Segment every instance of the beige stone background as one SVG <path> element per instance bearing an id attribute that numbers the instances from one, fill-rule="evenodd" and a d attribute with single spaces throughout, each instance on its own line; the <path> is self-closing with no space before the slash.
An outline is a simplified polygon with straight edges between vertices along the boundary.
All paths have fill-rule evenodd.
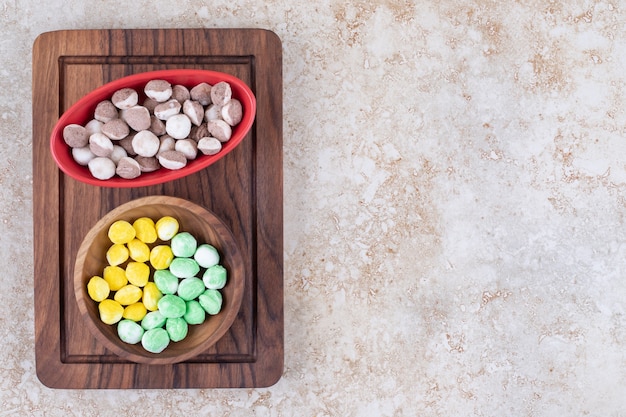
<path id="1" fill-rule="evenodd" d="M 626 210 L 626 3 L 615 0 L 525 1 L 382 0 L 378 1 L 216 0 L 147 1 L 3 0 L 0 4 L 0 141 L 0 216 L 2 259 L 0 318 L 0 416 L 170 416 L 626 416 L 626 232 L 624 225 Z M 232 390 L 152 390 L 71 391 L 47 389 L 35 375 L 32 272 L 31 56 L 33 40 L 41 33 L 62 28 L 249 27 L 273 30 L 282 40 L 284 57 L 285 367 L 283 378 L 271 388 Z"/>

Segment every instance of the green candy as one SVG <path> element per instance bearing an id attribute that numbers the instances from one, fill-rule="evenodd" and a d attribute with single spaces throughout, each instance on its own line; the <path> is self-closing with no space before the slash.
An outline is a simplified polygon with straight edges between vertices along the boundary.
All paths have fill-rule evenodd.
<path id="1" fill-rule="evenodd" d="M 146 330 L 162 327 L 165 323 L 166 319 L 159 311 L 152 311 L 147 313 L 144 317 L 141 322 L 141 327 Z"/>
<path id="2" fill-rule="evenodd" d="M 191 278 L 186 278 L 180 281 L 177 293 L 183 300 L 188 301 L 195 299 L 204 292 L 206 288 L 204 283 L 201 279 L 194 277 L 189 277 Z"/>
<path id="3" fill-rule="evenodd" d="M 176 342 L 183 340 L 187 336 L 188 330 L 188 325 L 186 321 L 182 318 L 168 318 L 166 322 L 165 328 L 171 341 Z"/>
<path id="4" fill-rule="evenodd" d="M 182 318 L 189 324 L 192 325 L 200 324 L 205 321 L 206 313 L 204 309 L 201 305 L 197 300 L 190 300 L 192 301 L 187 301 L 186 306 L 186 311 Z"/>
<path id="5" fill-rule="evenodd" d="M 172 239 L 170 243 L 171 248 L 173 253 L 176 257 L 186 257 L 188 258 L 193 256 L 197 248 L 197 242 L 194 236 L 187 232 L 182 232 L 175 235 Z"/>
<path id="6" fill-rule="evenodd" d="M 215 315 L 219 313 L 221 309 L 222 303 L 222 297 L 221 293 L 217 290 L 212 289 L 208 289 L 198 297 L 198 300 L 203 309 L 210 315 Z"/>
<path id="7" fill-rule="evenodd" d="M 177 292 L 179 281 L 178 277 L 177 277 L 168 270 L 164 269 L 165 270 L 156 270 L 154 273 L 154 280 L 155 284 L 160 291 L 164 294 L 174 294 Z"/>
<path id="8" fill-rule="evenodd" d="M 220 256 L 216 248 L 209 244 L 201 244 L 197 249 L 193 257 L 202 268 L 209 268 L 219 263 Z"/>
<path id="9" fill-rule="evenodd" d="M 200 268 L 198 264 L 194 259 L 188 258 L 174 258 L 171 263 L 169 267 L 169 271 L 174 275 L 179 278 L 187 278 L 196 276 L 199 272 Z"/>
<path id="10" fill-rule="evenodd" d="M 131 320 L 125 319 L 119 322 L 117 327 L 118 335 L 123 342 L 131 344 L 136 344 L 140 342 L 144 333 L 144 329 L 137 323 Z"/>
<path id="11" fill-rule="evenodd" d="M 186 305 L 185 300 L 176 295 L 168 294 L 162 297 L 157 303 L 158 311 L 166 318 L 176 318 L 181 317 L 185 314 L 186 310 Z"/>
<path id="12" fill-rule="evenodd" d="M 205 271 L 202 278 L 203 282 L 207 289 L 221 289 L 225 286 L 227 279 L 227 270 L 223 266 L 219 265 L 214 265 Z"/>
<path id="13" fill-rule="evenodd" d="M 163 351 L 169 344 L 170 340 L 168 333 L 165 329 L 160 327 L 148 330 L 143 334 L 141 341 L 143 348 L 149 352 L 154 353 L 159 353 Z"/>

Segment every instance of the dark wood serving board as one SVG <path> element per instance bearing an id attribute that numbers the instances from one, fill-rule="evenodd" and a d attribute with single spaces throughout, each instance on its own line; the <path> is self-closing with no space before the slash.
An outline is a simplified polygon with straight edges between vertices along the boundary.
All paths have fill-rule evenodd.
<path id="1" fill-rule="evenodd" d="M 37 375 L 42 383 L 52 388 L 217 388 L 262 387 L 274 384 L 282 376 L 284 349 L 283 274 L 282 139 L 282 45 L 274 33 L 259 29 L 142 29 L 138 30 L 73 30 L 44 33 L 36 39 L 33 49 L 33 150 L 35 343 Z M 217 344 L 191 360 L 176 365 L 147 365 L 128 362 L 102 347 L 84 324 L 74 297 L 72 281 L 75 256 L 83 238 L 99 218 L 122 203 L 148 195 L 169 195 L 187 199 L 211 210 L 230 227 L 244 255 L 246 272 L 245 294 L 238 317 L 229 331 Z M 126 189 L 104 188 L 77 182 L 60 171 L 51 157 L 49 142 L 51 130 L 61 114 L 82 96 L 105 83 L 138 72 L 177 68 L 207 69 L 229 73 L 245 81 L 257 97 L 257 114 L 252 130 L 237 148 L 215 164 L 185 178 L 161 185 Z"/>

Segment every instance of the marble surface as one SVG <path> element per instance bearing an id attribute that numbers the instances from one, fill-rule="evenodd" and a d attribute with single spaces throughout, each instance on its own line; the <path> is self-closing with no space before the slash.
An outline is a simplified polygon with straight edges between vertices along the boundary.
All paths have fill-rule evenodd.
<path id="1" fill-rule="evenodd" d="M 626 5 L 617 1 L 421 1 L 403 0 L 357 1 L 215 0 L 148 1 L 4 0 L 0 6 L 1 29 L 0 108 L 0 235 L 5 263 L 0 280 L 5 298 L 1 305 L 0 415 L 42 416 L 193 415 L 256 416 L 622 416 L 626 414 L 626 231 L 624 227 L 626 208 Z M 284 56 L 285 368 L 281 381 L 269 388 L 236 390 L 90 391 L 50 390 L 39 382 L 35 373 L 32 273 L 31 45 L 38 34 L 62 28 L 250 27 L 271 29 L 282 39 Z"/>

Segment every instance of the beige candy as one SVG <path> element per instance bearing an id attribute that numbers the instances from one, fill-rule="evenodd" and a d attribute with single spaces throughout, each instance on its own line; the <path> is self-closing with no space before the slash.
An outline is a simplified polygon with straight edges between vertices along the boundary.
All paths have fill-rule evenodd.
<path id="1" fill-rule="evenodd" d="M 158 137 L 148 130 L 144 130 L 136 133 L 132 141 L 132 145 L 134 152 L 138 155 L 146 157 L 151 157 L 155 155 L 158 151 L 160 143 Z"/>
<path id="2" fill-rule="evenodd" d="M 161 103 L 155 107 L 154 111 L 154 115 L 158 118 L 162 120 L 166 120 L 175 115 L 180 113 L 181 105 L 176 99 L 171 99 L 166 102 Z"/>
<path id="3" fill-rule="evenodd" d="M 211 103 L 211 92 L 212 86 L 205 82 L 195 85 L 190 91 L 191 100 L 198 101 L 201 105 L 205 106 Z"/>
<path id="4" fill-rule="evenodd" d="M 202 123 L 204 116 L 204 108 L 199 102 L 192 100 L 186 100 L 183 104 L 182 109 L 184 114 L 188 116 L 191 121 L 194 125 L 198 126 Z"/>
<path id="5" fill-rule="evenodd" d="M 108 157 L 113 150 L 113 144 L 111 140 L 107 136 L 102 133 L 93 133 L 89 138 L 89 147 L 92 152 L 99 157 Z"/>
<path id="6" fill-rule="evenodd" d="M 170 136 L 168 135 L 164 135 L 160 137 L 159 136 L 160 144 L 159 150 L 157 154 L 166 151 L 171 150 L 175 150 L 175 146 L 176 140 Z"/>
<path id="7" fill-rule="evenodd" d="M 115 164 L 111 159 L 104 157 L 96 157 L 89 161 L 88 166 L 90 173 L 96 178 L 101 180 L 105 180 L 109 179 L 115 175 L 116 168 Z"/>
<path id="8" fill-rule="evenodd" d="M 241 119 L 242 121 L 243 111 L 242 106 L 240 101 L 236 99 L 232 99 L 221 108 L 221 116 L 223 120 L 231 126 L 234 126 L 240 123 Z"/>
<path id="9" fill-rule="evenodd" d="M 151 114 L 153 113 L 155 108 L 155 107 L 160 103 L 155 100 L 149 97 L 145 99 L 143 103 L 142 102 L 143 107 L 146 107 Z"/>
<path id="10" fill-rule="evenodd" d="M 222 106 L 229 102 L 232 96 L 232 92 L 230 84 L 226 82 L 222 81 L 212 86 L 211 91 L 211 102 L 217 105 Z"/>
<path id="11" fill-rule="evenodd" d="M 199 151 L 206 155 L 212 155 L 216 154 L 220 151 L 222 147 L 221 143 L 218 139 L 211 137 L 202 137 L 198 142 L 197 146 Z"/>
<path id="12" fill-rule="evenodd" d="M 132 146 L 132 141 L 136 133 L 132 132 L 128 135 L 128 136 L 124 138 L 117 142 L 118 145 L 124 148 L 127 154 L 132 156 L 136 155 L 136 154 Z"/>
<path id="13" fill-rule="evenodd" d="M 150 131 L 156 135 L 159 136 L 164 135 L 166 132 L 165 125 L 162 120 L 151 114 L 150 119 L 151 123 L 148 129 Z"/>
<path id="14" fill-rule="evenodd" d="M 181 104 L 190 99 L 190 92 L 188 88 L 182 85 L 174 85 L 172 88 L 172 98 L 177 100 Z"/>
<path id="15" fill-rule="evenodd" d="M 232 134 L 232 130 L 231 126 L 226 123 L 225 121 L 217 119 L 218 120 L 212 120 L 207 122 L 207 128 L 210 134 L 221 142 L 225 142 L 229 140 Z"/>
<path id="16" fill-rule="evenodd" d="M 145 85 L 144 91 L 147 97 L 151 98 L 160 103 L 164 102 L 170 99 L 172 92 L 172 88 L 170 83 L 164 80 L 151 80 Z"/>
<path id="17" fill-rule="evenodd" d="M 83 166 L 87 166 L 89 162 L 97 156 L 91 151 L 88 145 L 83 147 L 76 147 L 72 148 L 72 157 L 78 164 Z"/>
<path id="18" fill-rule="evenodd" d="M 160 153 L 157 158 L 161 166 L 168 169 L 175 170 L 183 168 L 187 163 L 187 158 L 180 152 L 171 150 Z"/>
<path id="19" fill-rule="evenodd" d="M 151 116 L 149 111 L 146 107 L 137 105 L 122 111 L 122 117 L 131 128 L 136 131 L 147 130 L 151 127 Z"/>
<path id="20" fill-rule="evenodd" d="M 123 88 L 113 93 L 111 100 L 114 105 L 119 109 L 128 109 L 138 104 L 138 93 L 134 89 L 130 88 Z"/>
<path id="21" fill-rule="evenodd" d="M 124 157 L 118 162 L 116 170 L 116 174 L 122 178 L 127 179 L 132 179 L 136 178 L 140 176 L 142 171 L 139 163 L 135 160 L 130 157 Z"/>
<path id="22" fill-rule="evenodd" d="M 118 118 L 118 110 L 113 104 L 110 100 L 105 100 L 99 103 L 98 103 L 94 112 L 94 118 L 99 121 L 105 123 L 113 119 Z"/>
<path id="23" fill-rule="evenodd" d="M 212 120 L 221 119 L 222 118 L 221 113 L 221 106 L 215 105 L 216 104 L 212 104 L 208 106 L 207 105 L 205 112 L 205 120 L 208 121 Z"/>
<path id="24" fill-rule="evenodd" d="M 122 158 L 127 157 L 127 153 L 125 149 L 123 147 L 114 144 L 113 149 L 111 153 L 108 157 L 117 165 Z"/>
<path id="25" fill-rule="evenodd" d="M 119 140 L 129 135 L 130 131 L 128 124 L 123 120 L 119 118 L 115 118 L 103 124 L 101 131 L 101 133 L 105 135 L 109 138 L 113 140 Z"/>
<path id="26" fill-rule="evenodd" d="M 85 130 L 86 129 L 90 135 L 94 133 L 101 133 L 101 130 L 104 123 L 95 119 L 90 120 L 85 126 Z"/>
<path id="27" fill-rule="evenodd" d="M 210 136 L 206 123 L 203 123 L 199 126 L 192 126 L 189 136 L 189 138 L 195 140 L 196 142 L 200 140 L 201 138 L 205 137 Z"/>
<path id="28" fill-rule="evenodd" d="M 189 136 L 192 124 L 188 116 L 181 114 L 177 114 L 167 119 L 166 124 L 166 131 L 168 135 L 175 139 L 184 139 Z"/>
<path id="29" fill-rule="evenodd" d="M 146 173 L 149 172 L 153 172 L 159 169 L 160 165 L 156 157 L 149 157 L 137 156 L 133 159 L 139 164 L 141 171 Z"/>
<path id="30" fill-rule="evenodd" d="M 90 134 L 86 128 L 78 124 L 70 124 L 65 126 L 63 130 L 63 138 L 66 144 L 73 148 L 77 147 L 80 148 L 86 146 L 89 142 L 89 138 Z"/>
<path id="31" fill-rule="evenodd" d="M 175 150 L 183 154 L 187 160 L 192 160 L 197 157 L 198 145 L 194 140 L 188 139 L 183 139 L 175 141 Z"/>

